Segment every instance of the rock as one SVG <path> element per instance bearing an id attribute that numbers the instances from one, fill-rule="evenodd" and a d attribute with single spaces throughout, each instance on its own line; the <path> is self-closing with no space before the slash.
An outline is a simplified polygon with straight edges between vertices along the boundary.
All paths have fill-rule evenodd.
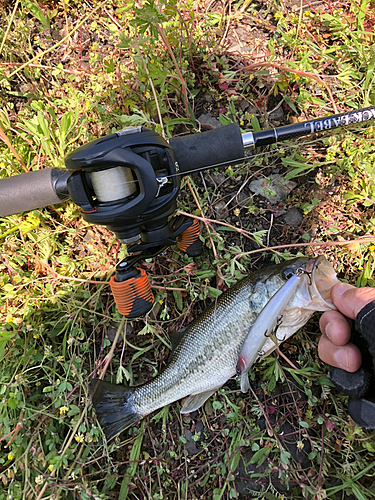
<path id="1" fill-rule="evenodd" d="M 197 117 L 198 122 L 202 125 L 208 125 L 213 127 L 216 128 L 222 127 L 221 123 L 215 118 L 210 114 L 212 113 L 208 113 L 206 114 L 202 114 L 198 119 Z"/>
<path id="2" fill-rule="evenodd" d="M 212 179 L 214 183 L 218 186 L 225 182 L 226 181 L 226 177 L 222 174 L 218 173 L 216 173 L 212 175 Z"/>
<path id="3" fill-rule="evenodd" d="M 240 107 L 242 111 L 246 111 L 249 106 L 249 105 L 248 101 L 244 100 L 240 102 Z"/>
<path id="4" fill-rule="evenodd" d="M 308 457 L 308 456 L 311 451 L 311 445 L 309 440 L 304 436 L 299 435 L 294 433 L 295 429 L 288 423 L 286 423 L 281 426 L 280 431 L 280 439 L 283 446 L 291 455 L 294 461 L 300 464 L 303 469 L 305 469 L 311 466 L 311 462 Z"/>
<path id="5" fill-rule="evenodd" d="M 284 219 L 285 223 L 293 227 L 299 226 L 302 222 L 303 220 L 303 216 L 299 211 L 299 210 L 293 207 L 292 209 L 291 209 L 285 214 Z"/>
<path id="6" fill-rule="evenodd" d="M 189 455 L 194 455 L 198 454 L 202 452 L 202 448 L 198 448 L 197 445 L 196 441 L 193 440 L 192 437 L 193 436 L 190 430 L 186 428 L 184 428 L 184 436 L 187 441 L 185 445 L 186 449 L 187 450 Z"/>
<path id="7" fill-rule="evenodd" d="M 19 92 L 24 93 L 28 93 L 29 91 L 29 86 L 27 84 L 23 84 L 19 86 Z"/>
<path id="8" fill-rule="evenodd" d="M 218 203 L 213 206 L 215 207 L 213 207 L 216 213 L 218 218 L 222 219 L 226 219 L 227 218 L 229 214 L 225 201 L 219 201 Z"/>
<path id="9" fill-rule="evenodd" d="M 282 121 L 284 117 L 284 112 L 282 106 L 281 106 L 276 109 L 271 111 L 268 116 L 268 119 L 272 121 Z"/>
<path id="10" fill-rule="evenodd" d="M 287 181 L 278 175 L 274 174 L 268 178 L 258 179 L 251 182 L 249 187 L 251 191 L 255 194 L 260 195 L 266 198 L 271 204 L 276 204 L 283 200 L 282 199 L 286 198 L 289 193 L 297 184 L 291 181 Z"/>
<path id="11" fill-rule="evenodd" d="M 113 343 L 119 326 L 117 323 L 111 323 L 108 327 L 107 329 L 106 336 L 108 340 L 112 343 Z M 126 325 L 126 334 L 131 334 L 133 330 L 132 326 L 128 322 Z M 123 332 L 121 332 L 118 338 L 117 343 L 122 342 L 123 338 Z"/>
<path id="12" fill-rule="evenodd" d="M 60 41 L 63 37 L 60 32 L 59 30 L 53 29 L 51 32 L 52 38 L 55 40 Z"/>

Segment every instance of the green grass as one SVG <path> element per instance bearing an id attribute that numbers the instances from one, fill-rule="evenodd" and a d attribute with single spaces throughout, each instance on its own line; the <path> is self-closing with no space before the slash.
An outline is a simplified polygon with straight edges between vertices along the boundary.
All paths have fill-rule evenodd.
<path id="1" fill-rule="evenodd" d="M 87 383 L 104 362 L 120 319 L 107 284 L 116 264 L 126 253 L 107 229 L 86 224 L 73 202 L 0 219 L 0 286 L 1 299 L 0 360 L 0 499 L 213 498 L 239 498 L 245 466 L 254 487 L 245 494 L 269 499 L 284 498 L 344 499 L 346 493 L 359 500 L 374 498 L 375 446 L 373 435 L 354 426 L 347 416 L 346 398 L 332 389 L 326 375 L 327 367 L 317 359 L 317 317 L 282 350 L 300 369 L 294 370 L 284 359 L 271 356 L 252 372 L 253 395 L 244 397 L 233 381 L 222 389 L 193 417 L 180 416 L 178 402 L 141 421 L 108 445 L 101 445 L 102 433 L 88 404 Z M 223 124 L 237 121 L 244 130 L 257 130 L 276 125 L 267 114 L 282 101 L 284 124 L 292 117 L 313 118 L 375 104 L 374 6 L 369 1 L 349 1 L 299 9 L 283 2 L 234 2 L 223 5 L 176 1 L 160 2 L 92 2 L 24 0 L 4 3 L 0 16 L 0 164 L 2 177 L 53 166 L 62 167 L 65 155 L 84 143 L 130 125 L 144 125 L 166 136 L 199 131 L 199 115 L 209 112 Z M 371 125 L 333 135 L 272 147 L 255 156 L 249 163 L 195 177 L 188 182 L 199 203 L 198 207 L 187 184 L 179 196 L 179 210 L 227 224 L 203 226 L 204 254 L 193 262 L 175 248 L 146 265 L 157 300 L 153 311 L 145 318 L 127 324 L 126 337 L 115 348 L 107 377 L 135 385 L 153 377 L 165 366 L 169 348 L 168 334 L 198 314 L 223 286 L 229 286 L 250 269 L 298 252 L 326 254 L 342 278 L 359 285 L 373 285 L 375 239 L 349 245 L 340 242 L 373 234 L 375 220 L 374 131 Z M 297 186 L 282 208 L 298 207 L 305 217 L 301 228 L 290 228 L 274 217 L 275 208 L 247 192 L 246 199 L 234 199 L 224 217 L 214 208 L 223 196 L 227 203 L 244 183 L 277 172 L 297 182 Z M 236 43 L 235 27 L 251 27 L 250 49 L 263 40 L 254 54 L 229 52 Z M 301 469 L 288 448 L 282 433 L 296 436 L 297 445 L 308 450 L 308 465 Z M 244 233 L 257 237 L 259 243 L 280 246 L 277 252 L 255 251 Z"/>

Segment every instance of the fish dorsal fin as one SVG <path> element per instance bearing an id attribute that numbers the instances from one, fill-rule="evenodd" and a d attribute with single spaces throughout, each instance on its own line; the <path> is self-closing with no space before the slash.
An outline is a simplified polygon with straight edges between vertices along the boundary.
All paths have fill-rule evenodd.
<path id="1" fill-rule="evenodd" d="M 186 326 L 185 328 L 180 329 L 182 330 L 175 331 L 170 334 L 169 335 L 172 346 L 172 353 L 173 353 L 181 342 L 186 330 Z"/>
<path id="2" fill-rule="evenodd" d="M 192 395 L 189 396 L 184 403 L 180 411 L 181 414 L 191 413 L 201 407 L 204 403 L 210 396 L 214 394 L 219 387 L 205 392 L 204 392 Z"/>

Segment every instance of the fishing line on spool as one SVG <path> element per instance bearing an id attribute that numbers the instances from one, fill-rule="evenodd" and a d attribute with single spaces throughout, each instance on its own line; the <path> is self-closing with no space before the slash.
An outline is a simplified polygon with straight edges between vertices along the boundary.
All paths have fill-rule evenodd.
<path id="1" fill-rule="evenodd" d="M 99 202 L 109 202 L 114 201 L 128 197 L 134 194 L 137 190 L 132 174 L 131 169 L 122 167 L 114 167 L 109 169 L 98 171 L 94 171 L 89 174 L 96 196 Z M 107 189 L 109 185 L 111 189 Z"/>
<path id="2" fill-rule="evenodd" d="M 109 202 L 128 197 L 136 193 L 137 189 L 138 179 L 134 178 L 130 168 L 118 167 L 114 167 L 109 169 L 90 173 L 90 178 L 99 202 Z M 279 143 L 280 147 L 271 150 L 253 154 L 249 154 L 232 161 L 237 163 L 249 162 L 253 159 L 269 156 L 282 151 L 301 148 L 303 146 L 307 146 L 315 144 L 327 138 L 336 136 L 344 132 L 348 133 L 361 132 L 368 130 L 369 126 L 354 129 L 342 127 L 339 131 L 335 131 L 310 141 L 305 141 L 295 145 Z M 227 165 L 228 163 L 224 162 L 206 166 L 196 169 L 189 170 L 184 172 L 184 176 Z M 170 174 L 162 177 L 169 179 L 175 178 L 178 174 Z M 109 196 L 108 192 L 112 193 Z"/>

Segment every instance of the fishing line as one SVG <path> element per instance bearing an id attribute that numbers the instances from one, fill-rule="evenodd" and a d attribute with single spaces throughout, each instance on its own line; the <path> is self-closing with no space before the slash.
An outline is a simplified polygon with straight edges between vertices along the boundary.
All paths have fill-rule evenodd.
<path id="1" fill-rule="evenodd" d="M 107 201 L 108 193 L 108 182 L 111 186 L 111 201 L 129 196 L 135 194 L 136 186 L 139 182 L 137 178 L 132 179 L 131 169 L 125 169 L 122 167 L 113 167 L 115 168 L 90 173 L 91 180 L 99 201 L 103 202 Z M 235 159 L 234 162 L 243 163 L 251 162 L 252 159 L 258 159 L 279 153 L 312 145 L 317 143 L 321 143 L 323 138 L 324 139 L 338 136 L 345 132 L 351 134 L 368 131 L 369 126 L 355 129 L 342 127 L 341 129 L 337 129 L 330 134 L 325 133 L 325 135 L 309 141 L 304 141 L 298 144 L 292 144 L 280 142 L 278 147 L 270 150 L 252 154 L 250 151 L 242 157 Z M 184 171 L 184 176 L 224 166 L 228 166 L 226 162 L 222 162 L 198 168 Z M 164 179 L 172 179 L 179 175 L 178 173 L 163 176 Z M 105 184 L 103 188 L 104 175 L 105 177 Z"/>

